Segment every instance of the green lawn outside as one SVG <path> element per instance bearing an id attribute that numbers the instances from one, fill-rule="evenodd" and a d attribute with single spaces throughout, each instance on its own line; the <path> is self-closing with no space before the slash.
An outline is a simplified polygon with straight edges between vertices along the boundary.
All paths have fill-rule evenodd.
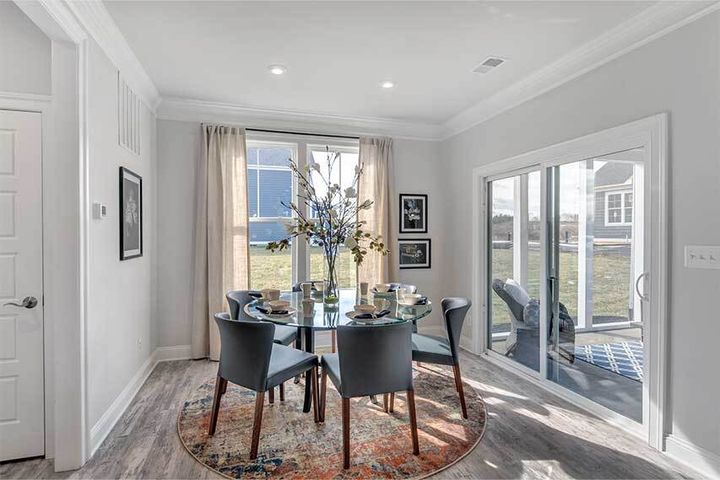
<path id="1" fill-rule="evenodd" d="M 264 246 L 250 246 L 250 265 L 251 289 L 275 288 L 289 291 L 292 287 L 292 264 L 291 253 L 287 250 L 275 253 L 266 250 Z M 349 250 L 342 248 L 337 263 L 337 270 L 339 278 L 339 287 L 344 288 L 355 287 L 356 283 L 355 265 Z M 324 276 L 323 255 L 321 249 L 313 246 L 310 250 L 311 280 L 322 280 Z"/>
<path id="2" fill-rule="evenodd" d="M 630 270 L 630 257 L 612 253 L 595 252 L 593 259 L 593 316 L 607 316 L 628 317 Z M 560 252 L 560 301 L 566 306 L 573 317 L 577 316 L 577 296 L 578 274 L 577 252 Z M 492 256 L 492 277 L 504 280 L 513 277 L 512 259 L 513 249 L 494 249 Z M 540 252 L 531 250 L 529 254 L 528 271 L 528 293 L 533 298 L 539 298 L 540 274 Z M 511 318 L 505 303 L 492 291 L 493 330 L 497 332 L 501 324 L 508 324 Z"/>
<path id="3" fill-rule="evenodd" d="M 594 315 L 626 317 L 628 313 L 628 298 L 630 275 L 630 257 L 614 254 L 605 254 L 595 253 L 593 265 L 593 287 Z M 251 289 L 276 288 L 283 290 L 290 290 L 292 286 L 291 252 L 271 253 L 261 246 L 250 246 Z M 573 316 L 577 316 L 577 254 L 573 252 L 561 252 L 560 256 L 561 300 Z M 492 261 L 492 277 L 504 280 L 513 277 L 512 266 L 512 249 L 494 249 Z M 350 253 L 346 248 L 342 250 L 338 262 L 338 271 L 340 287 L 346 288 L 356 286 L 355 266 Z M 531 250 L 529 254 L 528 272 L 529 276 L 528 290 L 531 298 L 539 298 L 540 276 L 540 252 Z M 494 330 L 499 329 L 501 324 L 509 324 L 510 318 L 505 303 L 492 291 L 493 320 Z M 324 279 L 322 251 L 318 248 L 311 248 L 311 280 Z"/>

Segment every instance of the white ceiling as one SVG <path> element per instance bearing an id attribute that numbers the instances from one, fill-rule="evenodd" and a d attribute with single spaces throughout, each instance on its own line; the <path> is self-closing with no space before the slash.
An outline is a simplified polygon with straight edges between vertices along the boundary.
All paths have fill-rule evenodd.
<path id="1" fill-rule="evenodd" d="M 108 11 L 163 97 L 178 97 L 272 109 L 440 124 L 588 42 L 643 11 L 656 2 L 621 1 L 499 2 L 435 2 L 413 1 L 389 2 L 294 2 L 105 1 Z M 492 54 L 510 60 L 488 75 L 472 73 L 472 69 Z M 275 76 L 266 71 L 269 64 L 282 64 L 288 67 L 287 75 Z M 391 78 L 397 86 L 390 90 L 380 89 L 379 82 Z"/>

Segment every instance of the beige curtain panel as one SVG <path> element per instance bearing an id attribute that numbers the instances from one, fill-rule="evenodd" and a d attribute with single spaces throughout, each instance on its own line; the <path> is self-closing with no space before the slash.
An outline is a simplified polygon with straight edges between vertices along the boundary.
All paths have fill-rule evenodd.
<path id="1" fill-rule="evenodd" d="M 196 179 L 195 249 L 193 301 L 192 357 L 197 358 L 208 357 L 212 360 L 219 360 L 220 340 L 213 314 L 227 310 L 225 295 L 228 290 L 249 289 L 249 240 L 247 198 L 247 168 L 245 130 L 237 127 L 203 125 L 203 153 L 197 164 Z"/>
<path id="2" fill-rule="evenodd" d="M 358 201 L 369 199 L 374 202 L 371 209 L 362 211 L 358 213 L 359 220 L 367 222 L 365 226 L 366 230 L 382 236 L 383 240 L 390 251 L 389 256 L 383 256 L 373 252 L 369 253 L 358 268 L 358 281 L 367 282 L 371 285 L 378 283 L 385 283 L 398 277 L 396 257 L 393 249 L 396 248 L 395 235 L 391 229 L 391 225 L 397 225 L 393 198 L 392 185 L 394 185 L 392 155 L 392 138 L 380 138 L 360 137 L 359 162 L 363 166 L 364 172 L 358 187 Z"/>

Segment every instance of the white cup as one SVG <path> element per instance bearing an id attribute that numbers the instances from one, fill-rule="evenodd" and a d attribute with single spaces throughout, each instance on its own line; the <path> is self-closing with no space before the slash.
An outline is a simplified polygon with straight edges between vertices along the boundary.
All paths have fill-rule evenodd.
<path id="1" fill-rule="evenodd" d="M 267 301 L 278 300 L 279 300 L 280 296 L 280 292 L 281 293 L 279 289 L 262 289 L 261 292 L 263 299 Z"/>
<path id="2" fill-rule="evenodd" d="M 301 285 L 303 296 L 305 298 L 310 298 L 311 296 L 312 287 L 312 283 L 310 282 L 303 282 Z"/>

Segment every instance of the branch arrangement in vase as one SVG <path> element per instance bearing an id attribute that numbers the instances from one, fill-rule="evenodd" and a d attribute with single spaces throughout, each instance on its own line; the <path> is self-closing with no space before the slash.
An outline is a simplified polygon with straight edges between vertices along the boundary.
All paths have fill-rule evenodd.
<path id="1" fill-rule="evenodd" d="M 303 236 L 309 244 L 322 247 L 328 276 L 325 297 L 327 303 L 337 302 L 337 282 L 336 263 L 340 247 L 344 245 L 351 251 L 355 264 L 360 265 L 368 252 L 376 252 L 386 256 L 389 252 L 380 236 L 365 230 L 366 221 L 358 221 L 358 212 L 372 208 L 373 203 L 370 199 L 361 202 L 358 198 L 358 185 L 363 172 L 363 164 L 356 166 L 351 186 L 343 189 L 339 184 L 331 182 L 333 170 L 339 167 L 340 152 L 331 152 L 326 146 L 326 159 L 327 163 L 326 176 L 319 164 L 311 159 L 306 167 L 301 170 L 293 160 L 289 158 L 289 166 L 298 183 L 300 193 L 297 197 L 307 210 L 294 203 L 280 202 L 295 214 L 287 223 L 287 237 L 281 240 L 268 242 L 266 248 L 272 252 L 281 251 L 289 247 L 292 239 Z"/>

